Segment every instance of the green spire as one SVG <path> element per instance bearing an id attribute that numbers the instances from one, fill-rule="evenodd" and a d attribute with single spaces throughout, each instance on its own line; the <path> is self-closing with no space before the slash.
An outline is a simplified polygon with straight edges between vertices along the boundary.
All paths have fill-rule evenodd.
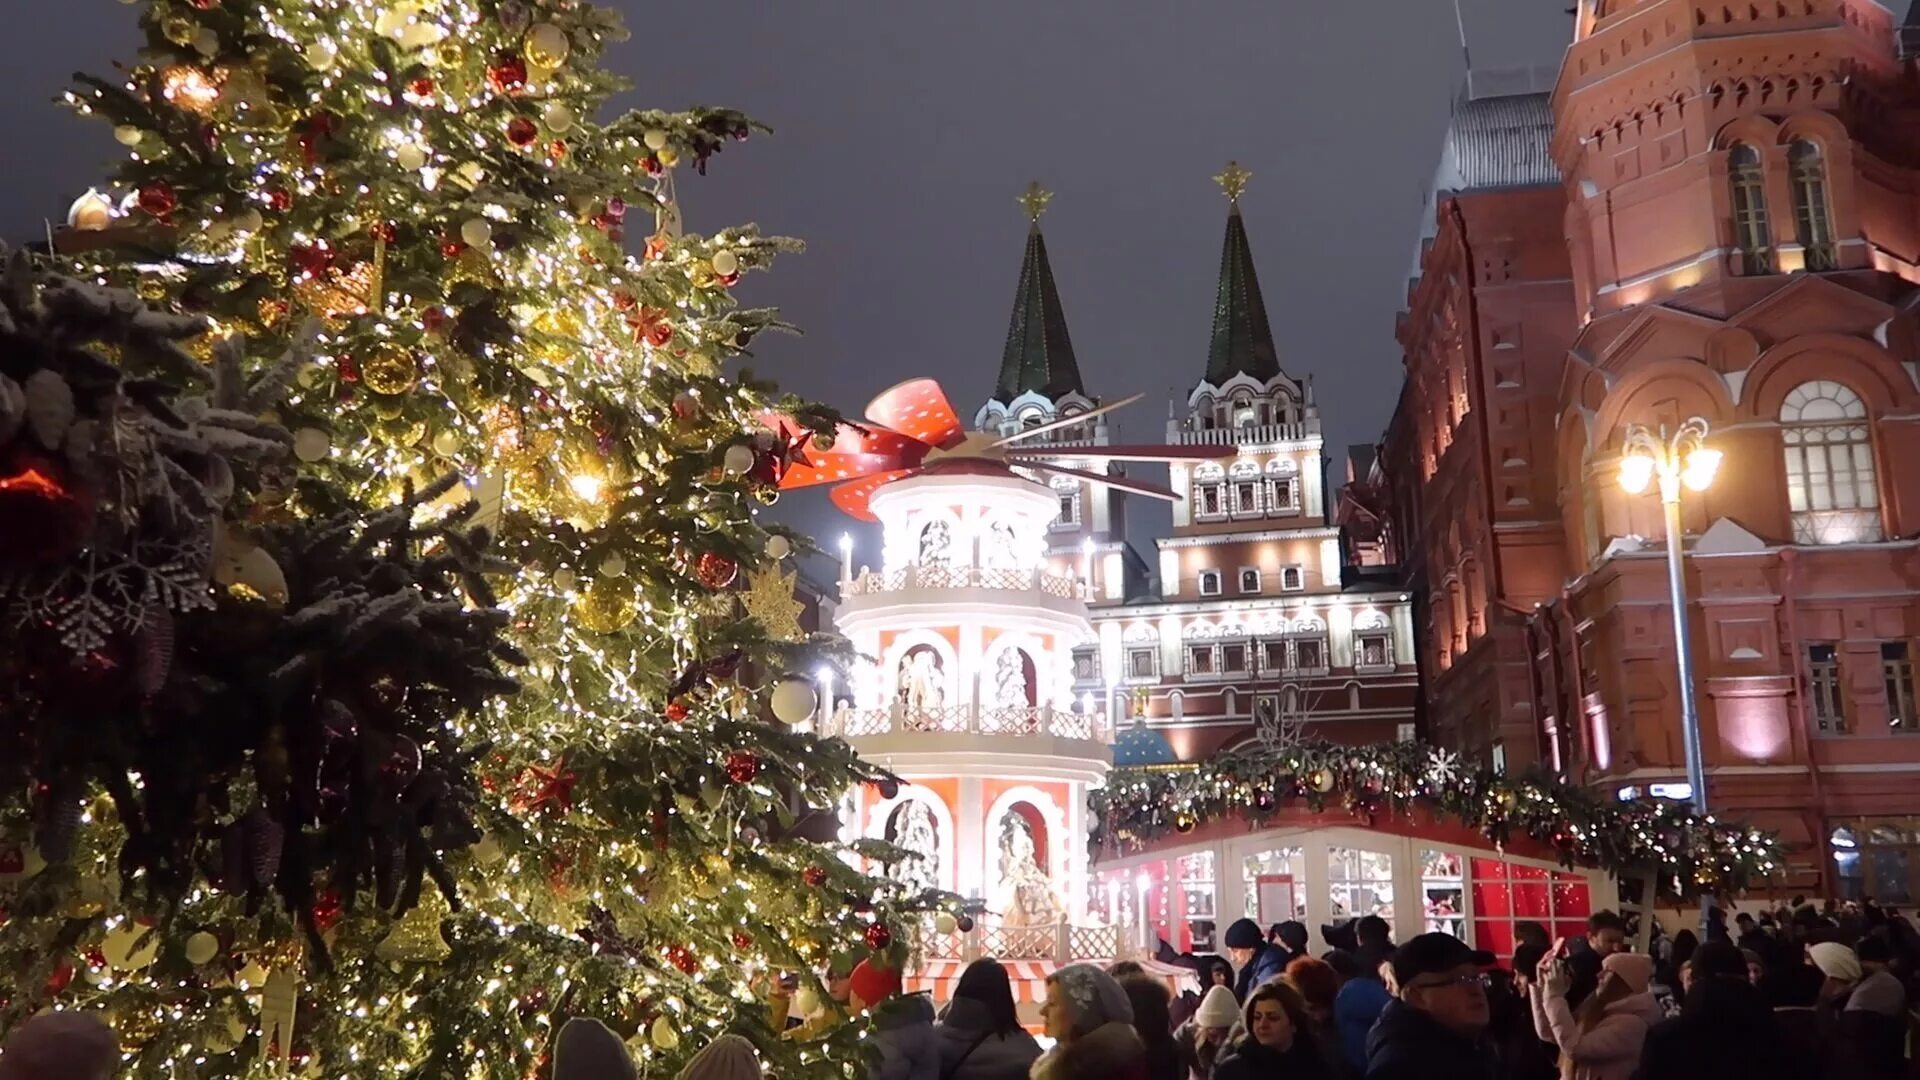
<path id="1" fill-rule="evenodd" d="M 1052 195 L 1035 183 L 1018 199 L 1030 218 L 1030 227 L 996 390 L 996 400 L 1008 402 L 1031 391 L 1053 400 L 1070 393 L 1085 395 L 1038 219 Z"/>
<path id="2" fill-rule="evenodd" d="M 1252 173 L 1231 161 L 1225 171 L 1215 179 L 1227 194 L 1230 205 L 1214 311 L 1206 381 L 1216 386 L 1241 373 L 1265 383 L 1281 371 L 1238 200 Z"/>

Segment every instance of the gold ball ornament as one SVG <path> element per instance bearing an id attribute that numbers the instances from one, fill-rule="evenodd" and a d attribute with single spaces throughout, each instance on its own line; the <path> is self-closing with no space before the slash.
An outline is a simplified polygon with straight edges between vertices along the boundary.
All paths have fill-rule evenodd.
<path id="1" fill-rule="evenodd" d="M 1318 769 L 1309 775 L 1309 784 L 1315 791 L 1323 794 L 1331 791 L 1334 785 L 1334 778 L 1331 772 L 1325 769 Z"/>
<path id="2" fill-rule="evenodd" d="M 373 435 L 386 446 L 397 448 L 417 445 L 426 434 L 427 426 L 424 421 L 410 419 L 406 417 L 395 417 L 378 421 L 372 428 Z"/>
<path id="3" fill-rule="evenodd" d="M 419 5 L 408 0 L 403 0 L 377 15 L 373 29 L 380 35 L 398 39 L 419 11 Z"/>
<path id="4" fill-rule="evenodd" d="M 308 427 L 297 430 L 293 437 L 293 451 L 296 458 L 302 462 L 311 463 L 317 462 L 326 457 L 330 449 L 331 441 L 329 433 L 321 429 Z"/>
<path id="5" fill-rule="evenodd" d="M 139 1051 L 161 1034 L 164 1026 L 163 1015 L 156 1009 L 133 1006 L 116 1010 L 112 1015 L 112 1025 L 122 1050 L 130 1053 Z"/>
<path id="6" fill-rule="evenodd" d="M 598 569 L 601 575 L 607 577 L 618 577 L 625 573 L 627 566 L 625 559 L 617 553 L 606 556 L 601 562 Z"/>
<path id="7" fill-rule="evenodd" d="M 557 68 L 567 60 L 571 50 L 571 43 L 564 30 L 552 23 L 542 22 L 530 27 L 525 44 L 525 54 L 528 62 L 537 67 L 551 69 Z"/>
<path id="8" fill-rule="evenodd" d="M 195 33 L 192 42 L 192 47 L 204 57 L 211 57 L 219 51 L 220 43 L 217 33 L 208 28 L 202 28 Z"/>
<path id="9" fill-rule="evenodd" d="M 796 989 L 792 997 L 791 1010 L 793 1015 L 801 1017 L 811 1016 L 819 1010 L 821 1004 L 817 992 L 812 987 L 804 985 Z"/>
<path id="10" fill-rule="evenodd" d="M 662 1014 L 656 1017 L 649 1028 L 649 1038 L 653 1045 L 662 1050 L 671 1050 L 676 1048 L 680 1041 L 679 1035 L 666 1015 Z"/>
<path id="11" fill-rule="evenodd" d="M 739 269 L 739 262 L 737 257 L 732 251 L 722 250 L 714 253 L 710 261 L 713 272 L 723 277 L 737 273 Z"/>
<path id="12" fill-rule="evenodd" d="M 129 147 L 137 146 L 144 138 L 144 130 L 135 125 L 125 124 L 114 127 L 114 136 L 117 143 Z"/>
<path id="13" fill-rule="evenodd" d="M 673 146 L 669 145 L 656 151 L 655 156 L 662 166 L 670 168 L 677 164 L 680 154 Z"/>
<path id="14" fill-rule="evenodd" d="M 936 931 L 941 934 L 950 934 L 956 932 L 958 923 L 955 916 L 948 912 L 943 911 L 936 914 L 934 923 Z"/>
<path id="15" fill-rule="evenodd" d="M 318 71 L 327 71 L 333 68 L 338 59 L 337 48 L 325 40 L 318 40 L 308 45 L 302 54 L 309 66 Z"/>
<path id="16" fill-rule="evenodd" d="M 220 951 L 220 941 L 216 935 L 204 930 L 190 935 L 184 944 L 184 955 L 191 964 L 200 965 L 208 963 L 218 956 Z"/>
<path id="17" fill-rule="evenodd" d="M 710 852 L 702 857 L 702 865 L 706 872 L 716 878 L 726 878 L 732 876 L 734 871 L 729 861 L 722 855 L 716 852 Z"/>
<path id="18" fill-rule="evenodd" d="M 191 44 L 199 30 L 198 24 L 190 17 L 180 14 L 172 14 L 163 18 L 160 23 L 160 30 L 163 37 L 172 44 L 180 46 L 187 46 Z"/>
<path id="19" fill-rule="evenodd" d="M 601 579 L 595 581 L 575 601 L 573 609 L 576 620 L 586 629 L 595 633 L 614 633 L 631 624 L 637 614 L 637 607 L 631 585 Z"/>
<path id="20" fill-rule="evenodd" d="M 492 226 L 485 219 L 476 217 L 467 220 L 460 226 L 460 236 L 463 242 L 475 249 L 483 249 L 492 247 Z"/>
<path id="21" fill-rule="evenodd" d="M 462 441 L 458 433 L 450 429 L 442 429 L 434 434 L 431 445 L 434 452 L 444 457 L 452 457 L 461 449 Z"/>
<path id="22" fill-rule="evenodd" d="M 483 253 L 470 248 L 461 252 L 453 261 L 447 272 L 446 279 L 448 285 L 475 284 L 490 288 L 498 286 L 499 279 L 490 259 Z"/>
<path id="23" fill-rule="evenodd" d="M 101 943 L 101 949 L 109 964 L 115 971 L 135 971 L 144 969 L 154 961 L 158 952 L 160 935 L 149 927 L 142 926 L 130 920 L 125 920 L 107 932 Z"/>
<path id="24" fill-rule="evenodd" d="M 419 377 L 418 364 L 411 352 L 401 346 L 389 343 L 379 346 L 361 365 L 362 380 L 367 389 L 377 394 L 392 396 L 406 393 L 414 388 Z"/>
<path id="25" fill-rule="evenodd" d="M 546 128 L 555 135 L 564 134 L 572 128 L 577 120 L 574 111 L 564 103 L 555 101 L 545 105 L 542 114 L 542 121 Z"/>
<path id="26" fill-rule="evenodd" d="M 417 171 L 423 168 L 427 164 L 428 156 L 426 149 L 414 143 L 406 143 L 397 148 L 395 152 L 396 163 L 402 168 L 409 171 Z"/>
<path id="27" fill-rule="evenodd" d="M 562 591 L 571 591 L 577 584 L 577 574 L 572 568 L 562 567 L 554 572 L 551 579 L 554 587 Z"/>

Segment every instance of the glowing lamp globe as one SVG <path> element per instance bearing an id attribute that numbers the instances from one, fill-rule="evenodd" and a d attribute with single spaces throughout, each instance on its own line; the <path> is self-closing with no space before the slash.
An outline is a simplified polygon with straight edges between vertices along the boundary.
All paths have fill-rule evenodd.
<path id="1" fill-rule="evenodd" d="M 1621 463 L 1619 478 L 1621 486 L 1627 493 L 1636 495 L 1646 491 L 1655 474 L 1656 462 L 1652 457 L 1642 452 L 1634 452 L 1625 457 Z"/>
<path id="2" fill-rule="evenodd" d="M 1716 449 L 1700 446 L 1691 451 L 1687 456 L 1681 476 L 1682 481 L 1688 489 L 1697 492 L 1706 490 L 1712 482 L 1723 457 L 1723 452 Z"/>

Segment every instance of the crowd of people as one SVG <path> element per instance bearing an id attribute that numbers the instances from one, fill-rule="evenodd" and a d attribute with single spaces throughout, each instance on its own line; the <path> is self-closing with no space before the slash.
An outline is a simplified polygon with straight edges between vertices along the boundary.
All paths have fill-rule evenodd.
<path id="1" fill-rule="evenodd" d="M 971 964 L 934 1029 L 939 1071 L 881 1080 L 1472 1080 L 1687 1080 L 1721 1074 L 1737 1080 L 1920 1080 L 1920 1064 L 1909 1057 L 1911 981 L 1920 975 L 1920 935 L 1904 917 L 1869 904 L 1817 907 L 1796 903 L 1764 914 L 1714 912 L 1704 936 L 1687 929 L 1668 937 L 1655 925 L 1646 952 L 1630 948 L 1633 928 L 1614 912 L 1595 913 L 1580 936 L 1555 941 L 1540 924 L 1520 923 L 1514 955 L 1504 963 L 1446 933 L 1426 933 L 1396 946 L 1383 919 L 1367 917 L 1321 930 L 1331 949 L 1311 956 L 1305 926 L 1293 921 L 1263 932 L 1248 919 L 1232 924 L 1222 939 L 1227 956 L 1176 954 L 1163 946 L 1159 960 L 1191 968 L 1205 989 L 1174 994 L 1165 979 L 1133 963 L 1067 966 L 1048 977 L 1043 1015 L 1048 1050 L 1021 1028 L 1005 971 L 990 958 Z"/>
<path id="2" fill-rule="evenodd" d="M 898 974 L 863 965 L 828 986 L 836 999 L 857 1010 L 876 1002 L 874 1080 L 1624 1080 L 1920 1080 L 1920 1056 L 1909 1053 L 1920 1019 L 1908 1011 L 1920 972 L 1920 932 L 1901 914 L 1869 904 L 1818 907 L 1796 903 L 1757 915 L 1712 913 L 1704 935 L 1651 928 L 1647 951 L 1631 949 L 1632 926 L 1611 911 L 1595 913 L 1581 936 L 1552 940 L 1540 924 L 1519 923 L 1514 954 L 1505 964 L 1444 932 L 1425 933 L 1396 946 L 1384 921 L 1372 915 L 1321 930 L 1331 948 L 1313 957 L 1304 925 L 1284 922 L 1265 932 L 1244 918 L 1225 931 L 1226 956 L 1161 953 L 1159 960 L 1194 971 L 1203 990 L 1174 993 L 1167 979 L 1134 962 L 1068 965 L 1047 976 L 1041 1013 L 1045 1046 L 1022 1026 L 1008 971 L 992 958 L 971 963 L 939 1015 L 924 995 L 903 994 Z M 97 1017 L 53 1012 L 24 1026 L 0 1054 L 0 1080 L 30 1077 L 108 1078 L 117 1062 L 117 1041 Z M 552 1075 L 558 1080 L 634 1077 L 633 1061 L 617 1035 L 595 1021 L 575 1019 L 558 1034 Z M 759 1080 L 763 1073 L 751 1043 L 731 1034 L 712 1041 L 679 1075 L 679 1080 Z M 775 1026 L 815 1022 L 775 1008 Z"/>

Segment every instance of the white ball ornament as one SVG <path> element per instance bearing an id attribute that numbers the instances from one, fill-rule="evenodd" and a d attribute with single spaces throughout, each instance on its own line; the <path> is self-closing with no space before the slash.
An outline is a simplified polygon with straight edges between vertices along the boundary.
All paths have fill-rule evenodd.
<path id="1" fill-rule="evenodd" d="M 811 681 L 800 677 L 785 677 L 776 682 L 770 698 L 770 706 L 775 717 L 789 726 L 797 725 L 812 718 L 818 706 L 818 695 Z"/>
<path id="2" fill-rule="evenodd" d="M 792 547 L 791 543 L 785 536 L 774 534 L 768 538 L 765 548 L 767 556 L 777 561 L 785 559 L 791 553 Z"/>
<path id="3" fill-rule="evenodd" d="M 445 38 L 446 31 L 436 23 L 426 22 L 414 22 L 406 27 L 401 33 L 399 39 L 403 47 L 410 49 L 424 49 L 437 44 Z"/>
<path id="4" fill-rule="evenodd" d="M 743 443 L 737 443 L 728 447 L 723 456 L 723 469 L 730 476 L 741 476 L 748 472 L 754 465 L 754 454 L 752 448 Z"/>
<path id="5" fill-rule="evenodd" d="M 132 147 L 141 142 L 144 136 L 143 129 L 135 125 L 127 124 L 114 127 L 114 136 L 117 142 L 124 146 Z"/>
<path id="6" fill-rule="evenodd" d="M 188 961 L 196 965 L 203 965 L 213 960 L 219 953 L 220 942 L 217 936 L 204 930 L 190 935 L 184 943 L 184 953 Z"/>
<path id="7" fill-rule="evenodd" d="M 233 226 L 236 231 L 247 233 L 258 232 L 264 225 L 264 218 L 257 209 L 249 207 L 235 216 L 233 220 Z"/>
<path id="8" fill-rule="evenodd" d="M 395 153 L 397 163 L 404 169 L 411 171 L 421 170 L 426 164 L 428 159 L 426 149 L 414 144 L 405 144 L 398 148 Z"/>
<path id="9" fill-rule="evenodd" d="M 316 70 L 325 71 L 332 69 L 337 60 L 337 49 L 331 44 L 323 40 L 313 42 L 304 50 L 304 56 L 308 64 Z"/>
<path id="10" fill-rule="evenodd" d="M 669 138 L 667 131 L 659 128 L 650 128 L 643 133 L 643 141 L 649 150 L 657 151 L 664 148 L 668 144 Z"/>
<path id="11" fill-rule="evenodd" d="M 623 574 L 627 568 L 624 558 L 617 554 L 612 554 L 603 559 L 599 566 L 599 571 L 603 576 L 612 577 L 617 577 Z"/>
<path id="12" fill-rule="evenodd" d="M 739 259 L 730 251 L 722 250 L 715 253 L 710 260 L 714 273 L 721 276 L 727 276 L 739 272 Z"/>
<path id="13" fill-rule="evenodd" d="M 574 111 L 563 102 L 551 102 L 543 108 L 542 119 L 546 127 L 555 134 L 563 134 L 574 126 L 576 119 Z"/>
<path id="14" fill-rule="evenodd" d="M 460 234 L 462 241 L 472 248 L 490 248 L 492 240 L 492 226 L 483 218 L 472 218 L 463 223 L 460 228 Z"/>
<path id="15" fill-rule="evenodd" d="M 650 1027 L 650 1039 L 655 1046 L 663 1050 L 670 1050 L 676 1048 L 681 1040 L 665 1014 L 656 1017 Z"/>
<path id="16" fill-rule="evenodd" d="M 303 462 L 311 463 L 319 461 L 326 457 L 330 448 L 330 436 L 326 431 L 316 428 L 302 428 L 295 432 L 293 440 L 293 448 L 296 458 Z"/>
<path id="17" fill-rule="evenodd" d="M 443 429 L 434 434 L 431 444 L 434 451 L 442 456 L 451 457 L 460 450 L 461 440 L 457 433 L 451 430 Z"/>
<path id="18" fill-rule="evenodd" d="M 941 911 L 935 917 L 935 930 L 941 934 L 950 934 L 957 930 L 957 919 L 950 912 Z"/>
<path id="19" fill-rule="evenodd" d="M 803 1016 L 811 1016 L 819 1010 L 821 1004 L 817 993 L 811 986 L 803 986 L 796 989 L 793 995 L 791 1005 L 792 1015 Z"/>
<path id="20" fill-rule="evenodd" d="M 219 51 L 220 41 L 217 33 L 210 29 L 203 28 L 195 34 L 192 42 L 193 48 L 203 56 L 210 57 Z"/>
<path id="21" fill-rule="evenodd" d="M 552 581 L 555 587 L 563 591 L 568 591 L 573 589 L 577 583 L 577 574 L 571 568 L 561 567 L 552 574 Z"/>

